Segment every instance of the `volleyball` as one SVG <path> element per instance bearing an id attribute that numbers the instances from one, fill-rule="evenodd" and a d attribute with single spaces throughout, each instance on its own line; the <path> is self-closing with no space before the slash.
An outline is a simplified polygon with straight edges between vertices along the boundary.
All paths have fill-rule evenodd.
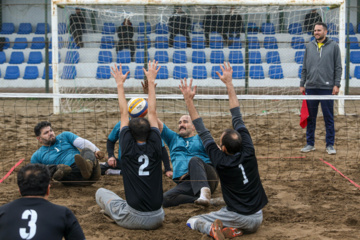
<path id="1" fill-rule="evenodd" d="M 128 105 L 128 111 L 130 115 L 132 118 L 141 117 L 145 117 L 147 113 L 148 109 L 148 105 L 147 101 L 143 98 L 133 98 L 129 100 Z"/>

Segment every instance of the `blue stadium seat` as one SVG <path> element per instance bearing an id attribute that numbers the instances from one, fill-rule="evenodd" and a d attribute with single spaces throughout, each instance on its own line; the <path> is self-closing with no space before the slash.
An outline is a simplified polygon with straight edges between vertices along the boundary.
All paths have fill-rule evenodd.
<path id="1" fill-rule="evenodd" d="M 201 37 L 193 37 L 192 40 L 192 48 L 195 49 L 204 49 L 205 47 L 205 41 L 204 37 L 200 36 Z"/>
<path id="2" fill-rule="evenodd" d="M 20 64 L 24 62 L 24 56 L 23 52 L 15 52 L 15 51 L 11 53 L 10 59 L 9 63 L 12 64 Z"/>
<path id="3" fill-rule="evenodd" d="M 268 64 L 279 64 L 281 63 L 280 56 L 278 51 L 270 51 L 266 53 L 266 60 Z"/>
<path id="4" fill-rule="evenodd" d="M 154 58 L 156 62 L 157 60 L 158 62 L 159 63 L 168 63 L 169 61 L 168 52 L 166 51 L 156 51 L 155 54 Z"/>
<path id="5" fill-rule="evenodd" d="M 79 62 L 80 56 L 79 52 L 77 51 L 67 51 L 65 58 L 65 64 L 77 64 Z"/>
<path id="6" fill-rule="evenodd" d="M 103 36 L 101 39 L 100 49 L 110 49 L 114 48 L 114 37 L 112 36 Z"/>
<path id="7" fill-rule="evenodd" d="M 174 51 L 173 56 L 173 63 L 185 63 L 187 62 L 187 58 L 186 53 L 185 51 Z"/>
<path id="8" fill-rule="evenodd" d="M 111 75 L 110 70 L 110 66 L 99 66 L 97 67 L 96 78 L 99 79 L 110 79 Z"/>
<path id="9" fill-rule="evenodd" d="M 302 64 L 303 62 L 305 51 L 297 51 L 295 54 L 295 62 L 299 64 Z"/>
<path id="10" fill-rule="evenodd" d="M 351 51 L 350 54 L 350 62 L 356 64 L 360 63 L 360 51 Z"/>
<path id="11" fill-rule="evenodd" d="M 53 73 L 52 66 L 49 66 L 48 70 L 49 68 L 49 79 L 53 79 Z M 46 79 L 46 77 L 45 66 L 44 69 L 42 79 Z"/>
<path id="12" fill-rule="evenodd" d="M 52 64 L 52 51 L 49 51 L 49 64 Z M 61 61 L 60 52 L 58 52 L 58 63 L 62 62 Z"/>
<path id="13" fill-rule="evenodd" d="M 248 45 L 249 49 L 260 49 L 260 44 L 257 37 L 248 37 Z"/>
<path id="14" fill-rule="evenodd" d="M 45 23 L 38 23 L 36 27 L 35 34 L 45 34 L 45 26 L 47 26 L 47 33 L 51 33 L 50 26 L 49 24 L 45 25 Z"/>
<path id="15" fill-rule="evenodd" d="M 161 67 L 157 75 L 156 79 L 168 79 L 169 75 L 167 66 L 161 66 Z"/>
<path id="16" fill-rule="evenodd" d="M 212 51 L 210 55 L 210 62 L 214 64 L 217 63 L 223 63 L 225 59 L 224 54 L 224 52 L 222 51 Z"/>
<path id="17" fill-rule="evenodd" d="M 116 27 L 115 29 L 115 24 L 110 22 L 105 22 L 103 26 L 102 33 L 103 34 L 115 34 L 115 33 Z"/>
<path id="18" fill-rule="evenodd" d="M 354 28 L 352 23 L 350 21 L 349 26 L 349 35 L 355 35 L 355 33 Z M 345 25 L 345 29 L 346 33 L 344 34 L 347 34 L 347 28 L 348 30 L 347 25 Z"/>
<path id="19" fill-rule="evenodd" d="M 195 79 L 206 79 L 207 77 L 207 71 L 205 66 L 194 66 L 193 69 L 192 74 L 192 78 Z"/>
<path id="20" fill-rule="evenodd" d="M 144 34 L 145 32 L 145 24 L 144 22 L 140 22 L 138 28 L 138 33 L 140 34 Z M 147 34 L 150 34 L 151 32 L 151 26 L 149 22 L 147 22 L 146 26 L 146 30 Z"/>
<path id="21" fill-rule="evenodd" d="M 168 34 L 168 26 L 164 23 L 157 23 L 155 27 L 155 33 L 158 34 Z"/>
<path id="22" fill-rule="evenodd" d="M 261 53 L 258 51 L 249 51 L 249 63 L 252 64 L 261 64 L 262 62 L 261 57 Z"/>
<path id="23" fill-rule="evenodd" d="M 234 66 L 232 67 L 233 69 L 233 79 L 244 79 L 245 77 L 245 70 L 243 66 Z"/>
<path id="24" fill-rule="evenodd" d="M 229 38 L 230 42 L 231 41 L 233 42 L 229 44 L 228 48 L 231 49 L 240 49 L 242 48 L 242 44 L 240 38 Z"/>
<path id="25" fill-rule="evenodd" d="M 193 51 L 192 56 L 192 63 L 206 63 L 206 55 L 204 51 Z"/>
<path id="26" fill-rule="evenodd" d="M 131 52 L 128 50 L 122 50 L 117 53 L 117 58 L 116 62 L 118 63 L 122 63 L 122 64 L 126 63 L 130 63 L 131 61 Z"/>
<path id="27" fill-rule="evenodd" d="M 20 73 L 19 68 L 18 66 L 7 66 L 6 71 L 4 78 L 5 79 L 10 79 L 8 80 L 16 79 L 20 77 Z"/>
<path id="28" fill-rule="evenodd" d="M 28 43 L 26 38 L 15 38 L 15 42 L 13 46 L 13 49 L 24 49 L 28 47 Z"/>
<path id="29" fill-rule="evenodd" d="M 337 37 L 330 37 L 332 40 L 338 43 L 339 43 L 339 38 Z"/>
<path id="30" fill-rule="evenodd" d="M 137 51 L 135 54 L 135 62 L 138 63 L 144 63 L 145 61 L 145 52 L 143 51 Z M 149 59 L 149 54 L 147 51 L 147 59 Z"/>
<path id="31" fill-rule="evenodd" d="M 273 23 L 262 23 L 261 32 L 264 34 L 275 34 L 275 28 Z"/>
<path id="32" fill-rule="evenodd" d="M 305 43 L 305 41 L 303 37 L 292 37 L 291 43 L 291 47 L 294 49 L 304 49 L 306 48 Z"/>
<path id="33" fill-rule="evenodd" d="M 39 51 L 32 51 L 34 52 L 30 52 L 29 55 L 28 62 L 26 63 L 31 64 L 37 64 L 41 63 L 43 59 L 42 57 L 42 53 Z"/>
<path id="34" fill-rule="evenodd" d="M 38 68 L 37 66 L 26 66 L 25 68 L 25 72 L 23 78 L 24 79 L 32 80 L 38 78 L 39 75 Z"/>
<path id="35" fill-rule="evenodd" d="M 155 48 L 162 49 L 168 49 L 169 47 L 169 42 L 168 37 L 164 36 L 157 36 L 155 39 Z"/>
<path id="36" fill-rule="evenodd" d="M 62 37 L 60 36 L 58 36 L 58 48 L 60 49 L 64 47 L 64 41 Z M 51 50 L 52 46 L 52 38 L 50 38 L 50 42 L 49 47 Z M 74 45 L 76 46 L 75 42 Z M 77 49 L 79 48 L 77 47 L 76 47 Z"/>
<path id="37" fill-rule="evenodd" d="M 30 34 L 32 32 L 32 28 L 31 23 L 20 23 L 19 26 L 18 34 Z"/>
<path id="38" fill-rule="evenodd" d="M 248 34 L 257 34 L 259 31 L 258 27 L 257 27 L 256 23 L 252 22 L 249 22 L 247 28 Z"/>
<path id="39" fill-rule="evenodd" d="M 102 64 L 107 63 L 111 63 L 112 61 L 112 55 L 111 51 L 100 51 L 98 57 L 98 63 Z"/>
<path id="40" fill-rule="evenodd" d="M 135 71 L 135 79 L 144 79 L 144 77 L 143 66 L 136 66 Z"/>
<path id="41" fill-rule="evenodd" d="M 3 47 L 3 49 L 8 49 L 10 47 L 10 43 L 9 38 L 5 37 L 5 43 Z"/>
<path id="42" fill-rule="evenodd" d="M 211 36 L 210 39 L 210 48 L 213 49 L 220 49 L 224 48 L 224 45 L 222 36 Z"/>
<path id="43" fill-rule="evenodd" d="M 301 64 L 299 67 L 298 74 L 298 76 L 301 80 L 301 74 L 303 66 Z"/>
<path id="44" fill-rule="evenodd" d="M 33 49 L 41 49 L 45 48 L 45 41 L 44 37 L 35 37 L 32 39 L 32 43 L 30 48 Z"/>
<path id="45" fill-rule="evenodd" d="M 136 47 L 140 49 L 144 49 L 145 47 L 145 37 L 143 36 L 138 36 L 137 42 L 136 43 Z M 147 48 L 150 48 L 151 46 L 151 42 L 149 37 L 147 35 Z"/>
<path id="46" fill-rule="evenodd" d="M 72 66 L 67 65 L 63 67 L 63 73 L 62 71 L 61 79 L 75 79 L 75 78 L 77 74 L 76 67 L 72 65 Z"/>
<path id="47" fill-rule="evenodd" d="M 360 66 L 355 66 L 354 73 L 354 77 L 358 79 L 360 79 Z"/>
<path id="48" fill-rule="evenodd" d="M 333 23 L 328 23 L 327 26 L 328 30 L 328 34 L 331 35 L 337 35 L 338 33 L 337 26 Z"/>
<path id="49" fill-rule="evenodd" d="M 66 23 L 62 22 L 61 22 L 59 23 L 58 24 L 58 34 L 66 34 L 67 32 Z"/>
<path id="50" fill-rule="evenodd" d="M 5 52 L 1 51 L 0 52 L 0 64 L 2 64 L 6 62 L 6 57 Z"/>
<path id="51" fill-rule="evenodd" d="M 176 79 L 181 79 L 188 78 L 188 72 L 186 66 L 174 66 L 173 73 L 173 78 Z"/>
<path id="52" fill-rule="evenodd" d="M 201 22 L 193 22 L 192 27 L 192 34 L 203 34 L 204 32 L 203 23 Z"/>
<path id="53" fill-rule="evenodd" d="M 267 49 L 278 49 L 277 39 L 274 37 L 265 37 L 264 40 L 264 48 Z"/>
<path id="54" fill-rule="evenodd" d="M 125 74 L 129 71 L 130 71 L 130 70 L 129 66 L 126 66 L 122 65 L 122 73 Z M 130 72 L 127 77 L 128 80 L 130 77 Z M 121 66 L 118 66 L 118 70 L 119 68 Z"/>
<path id="55" fill-rule="evenodd" d="M 15 27 L 13 23 L 2 23 L 2 27 L 0 33 L 1 34 L 11 34 L 15 32 Z"/>
<path id="56" fill-rule="evenodd" d="M 357 38 L 358 37 L 353 36 L 355 37 L 349 37 L 350 45 L 350 49 L 360 49 L 359 42 Z M 344 40 L 347 41 L 347 39 Z"/>
<path id="57" fill-rule="evenodd" d="M 232 64 L 242 64 L 243 62 L 243 56 L 241 51 L 230 51 L 229 56 L 229 62 Z"/>
<path id="58" fill-rule="evenodd" d="M 255 79 L 263 79 L 265 78 L 263 68 L 261 65 L 256 65 L 258 66 L 250 66 L 250 69 L 249 74 L 250 78 Z"/>
<path id="59" fill-rule="evenodd" d="M 215 79 L 219 79 L 219 76 L 215 73 L 217 72 L 221 73 L 219 74 L 222 75 L 222 72 L 220 66 L 212 66 L 211 75 L 212 78 Z"/>
<path id="60" fill-rule="evenodd" d="M 298 35 L 303 34 L 302 27 L 301 23 L 293 23 L 289 25 L 289 29 L 288 30 L 289 34 L 296 35 Z"/>
<path id="61" fill-rule="evenodd" d="M 177 35 L 176 37 L 175 35 L 174 42 L 174 43 L 173 47 L 176 49 L 182 49 L 187 48 L 187 46 L 186 37 L 181 35 Z"/>
<path id="62" fill-rule="evenodd" d="M 80 48 L 75 42 L 73 38 L 74 37 L 69 37 L 68 44 L 68 49 L 79 49 Z"/>
<path id="63" fill-rule="evenodd" d="M 282 69 L 281 65 L 271 65 L 269 68 L 269 75 L 270 79 L 283 79 L 284 77 L 283 73 L 283 69 Z"/>

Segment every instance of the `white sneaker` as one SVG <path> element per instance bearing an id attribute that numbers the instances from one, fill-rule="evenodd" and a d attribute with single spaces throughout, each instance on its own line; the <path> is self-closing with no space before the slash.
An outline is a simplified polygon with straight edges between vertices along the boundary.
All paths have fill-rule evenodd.
<path id="1" fill-rule="evenodd" d="M 330 145 L 326 147 L 326 150 L 329 155 L 333 155 L 336 154 L 336 151 L 332 145 Z"/>
<path id="2" fill-rule="evenodd" d="M 206 206 L 206 207 L 210 205 L 211 193 L 211 192 L 210 188 L 206 187 L 205 187 L 201 188 L 201 190 L 200 196 L 196 201 L 195 199 L 195 204 L 199 205 Z"/>
<path id="3" fill-rule="evenodd" d="M 105 171 L 105 175 L 120 175 L 121 170 L 113 169 L 109 169 Z"/>
<path id="4" fill-rule="evenodd" d="M 315 147 L 310 145 L 307 145 L 299 151 L 306 153 L 307 152 L 314 151 L 315 149 Z"/>

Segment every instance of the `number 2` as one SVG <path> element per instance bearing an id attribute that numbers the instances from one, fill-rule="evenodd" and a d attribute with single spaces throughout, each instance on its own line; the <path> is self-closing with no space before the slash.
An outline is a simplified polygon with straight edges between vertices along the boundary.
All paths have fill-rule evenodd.
<path id="1" fill-rule="evenodd" d="M 22 215 L 22 219 L 27 221 L 30 215 L 30 219 L 28 223 L 29 231 L 28 233 L 26 230 L 26 228 L 20 228 L 19 231 L 20 235 L 22 239 L 27 239 L 27 240 L 31 239 L 35 236 L 36 232 L 36 228 L 37 228 L 36 224 L 37 218 L 37 213 L 35 210 L 30 210 L 25 210 Z"/>
<path id="2" fill-rule="evenodd" d="M 144 170 L 149 164 L 149 159 L 147 155 L 142 155 L 138 158 L 138 162 L 140 163 L 144 163 L 140 166 L 139 171 L 139 176 L 149 176 L 149 171 L 144 171 Z"/>
<path id="3" fill-rule="evenodd" d="M 243 178 L 243 183 L 244 185 L 248 183 L 248 179 L 246 175 L 245 170 L 242 164 L 240 164 L 239 167 L 242 171 L 242 173 L 244 180 Z"/>

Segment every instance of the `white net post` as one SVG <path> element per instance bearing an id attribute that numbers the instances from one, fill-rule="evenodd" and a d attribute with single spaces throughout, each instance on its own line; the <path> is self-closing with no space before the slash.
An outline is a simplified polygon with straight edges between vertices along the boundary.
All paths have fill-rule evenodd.
<path id="1" fill-rule="evenodd" d="M 346 1 L 344 1 L 340 4 L 339 17 L 339 44 L 341 55 L 341 64 L 345 63 L 346 52 L 345 45 L 345 22 L 346 16 L 345 18 Z M 341 79 L 341 86 L 340 90 L 339 95 L 344 96 L 345 94 L 345 71 L 346 67 L 347 66 L 343 65 L 343 71 Z M 338 101 L 338 111 L 339 115 L 344 115 L 345 113 L 345 101 L 346 100 L 342 99 Z"/>
<path id="2" fill-rule="evenodd" d="M 58 43 L 58 5 L 53 3 L 55 2 L 53 0 L 51 3 L 52 14 L 51 17 L 52 23 L 51 21 L 52 27 L 51 25 L 52 33 L 52 58 L 53 78 L 53 93 L 55 94 L 59 94 L 59 73 L 58 56 L 59 52 Z M 57 97 L 53 97 L 53 108 L 54 114 L 59 114 L 60 112 L 60 103 L 61 99 Z"/>

